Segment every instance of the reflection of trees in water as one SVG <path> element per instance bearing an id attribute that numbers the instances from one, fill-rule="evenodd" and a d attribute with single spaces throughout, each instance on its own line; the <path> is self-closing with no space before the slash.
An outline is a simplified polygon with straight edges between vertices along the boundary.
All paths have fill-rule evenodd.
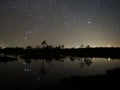
<path id="1" fill-rule="evenodd" d="M 90 58 L 85 58 L 84 61 L 86 64 L 88 66 L 92 64 L 92 59 Z"/>
<path id="2" fill-rule="evenodd" d="M 76 60 L 80 61 L 79 62 L 79 66 L 82 68 L 84 68 L 86 65 L 89 66 L 92 64 L 92 58 L 86 58 L 76 57 L 70 56 L 70 58 L 69 56 L 70 60 L 74 62 Z"/>
<path id="3" fill-rule="evenodd" d="M 24 59 L 24 63 L 29 64 L 33 63 L 32 62 L 30 59 L 26 59 L 25 61 Z"/>
<path id="4" fill-rule="evenodd" d="M 25 65 L 24 71 L 27 72 L 32 72 L 33 75 L 35 80 L 40 80 L 42 76 L 43 77 L 48 71 L 49 69 L 50 71 L 50 67 L 53 61 L 64 62 L 65 59 L 66 61 L 66 58 L 61 58 L 57 59 L 43 59 L 35 60 L 37 64 L 38 62 L 39 64 L 38 68 L 35 69 L 35 71 L 33 71 L 32 62 L 31 60 L 24 60 L 23 64 Z M 86 66 L 88 66 L 92 64 L 91 58 L 86 58 L 76 57 L 75 57 L 72 56 L 67 58 L 71 58 L 69 59 L 73 62 L 77 61 L 80 67 L 83 68 Z"/>
<path id="5" fill-rule="evenodd" d="M 42 59 L 41 72 L 41 74 L 45 74 L 47 71 L 47 69 L 45 65 L 45 59 Z"/>
<path id="6" fill-rule="evenodd" d="M 47 65 L 46 67 L 47 64 L 45 60 L 45 59 L 38 60 L 34 60 L 38 63 L 39 63 L 38 61 L 40 61 L 40 62 L 39 67 L 35 69 L 34 68 L 32 64 L 32 60 L 31 60 L 27 59 L 29 60 L 24 60 L 23 62 L 24 68 L 24 72 L 28 73 L 27 76 L 28 77 L 31 79 L 37 84 L 38 82 L 41 78 L 41 76 L 42 78 L 47 71 Z M 43 76 L 42 76 L 42 75 L 43 75 Z"/>
<path id="7" fill-rule="evenodd" d="M 32 64 L 31 60 L 24 60 L 23 64 L 25 65 L 24 71 L 29 72 L 32 70 Z M 40 70 L 41 74 L 45 74 L 47 70 L 46 65 L 48 64 L 45 63 L 45 59 L 43 59 L 42 58 L 41 63 L 40 67 L 41 65 Z M 37 59 L 36 61 L 38 61 Z M 38 70 L 39 70 L 39 69 L 38 68 Z"/>
<path id="8" fill-rule="evenodd" d="M 71 56 L 70 59 L 70 60 L 74 62 L 75 61 L 75 57 Z"/>
<path id="9" fill-rule="evenodd" d="M 80 63 L 79 61 L 79 66 L 82 68 L 84 68 L 86 64 L 82 61 Z"/>
<path id="10" fill-rule="evenodd" d="M 55 59 L 54 57 L 54 59 L 50 58 L 52 59 L 48 58 L 46 59 L 44 58 L 42 59 L 33 59 L 35 60 L 31 59 L 33 60 L 29 59 L 25 59 L 23 62 L 24 68 L 24 72 L 28 73 L 28 76 L 32 77 L 33 81 L 34 79 L 36 83 L 36 80 L 39 81 L 45 76 L 48 71 L 49 69 L 50 71 L 51 65 L 53 61 L 64 62 L 65 58 L 59 58 Z M 39 64 L 34 70 L 34 65 L 32 65 L 33 61 L 34 61 Z"/>
<path id="11" fill-rule="evenodd" d="M 92 59 L 90 58 L 81 58 L 79 62 L 79 66 L 82 68 L 84 68 L 86 65 L 89 66 L 92 64 Z"/>
<path id="12" fill-rule="evenodd" d="M 59 58 L 57 59 L 49 59 L 51 60 L 47 59 L 41 59 L 42 61 L 41 62 L 41 66 L 40 70 L 41 74 L 45 74 L 47 72 L 48 68 L 50 69 L 50 67 L 47 66 L 50 66 L 53 61 L 64 62 L 64 59 L 63 58 Z"/>

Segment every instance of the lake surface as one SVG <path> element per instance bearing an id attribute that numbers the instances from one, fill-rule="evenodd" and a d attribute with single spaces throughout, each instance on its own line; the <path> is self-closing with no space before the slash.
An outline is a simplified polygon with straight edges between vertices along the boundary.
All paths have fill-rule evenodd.
<path id="1" fill-rule="evenodd" d="M 9 62 L 11 61 L 5 62 L 0 62 L 0 88 L 18 88 L 27 89 L 31 88 L 44 87 L 55 86 L 64 78 L 68 78 L 72 76 L 79 76 L 83 77 L 99 75 L 105 75 L 107 70 L 111 70 L 116 68 L 120 68 L 120 59 L 102 58 L 89 58 L 71 57 L 66 57 L 66 58 L 55 60 L 56 59 L 47 60 L 43 59 L 35 60 L 25 60 L 20 58 L 19 57 L 17 61 Z"/>

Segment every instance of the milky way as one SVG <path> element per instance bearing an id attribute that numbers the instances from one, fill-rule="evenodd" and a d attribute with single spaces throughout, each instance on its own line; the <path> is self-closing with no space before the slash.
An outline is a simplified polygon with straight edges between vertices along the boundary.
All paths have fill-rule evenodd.
<path id="1" fill-rule="evenodd" d="M 86 45 L 96 46 L 99 47 L 103 46 L 104 47 L 109 45 L 112 46 L 119 47 L 120 45 L 120 37 L 119 39 L 120 31 L 120 0 L 0 0 L 0 46 L 3 47 L 9 47 L 20 46 L 24 47 L 29 45 L 32 46 L 40 45 L 43 40 L 47 40 L 48 44 L 55 45 L 64 44 L 66 48 L 67 47 L 80 47 L 81 44 Z"/>

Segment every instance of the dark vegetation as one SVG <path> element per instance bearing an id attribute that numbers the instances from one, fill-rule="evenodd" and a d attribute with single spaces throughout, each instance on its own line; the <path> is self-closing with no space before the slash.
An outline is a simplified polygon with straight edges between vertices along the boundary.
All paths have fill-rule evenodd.
<path id="1" fill-rule="evenodd" d="M 18 59 L 14 57 L 3 56 L 0 56 L 0 62 L 1 62 L 14 61 Z"/>
<path id="2" fill-rule="evenodd" d="M 8 55 L 12 55 L 17 56 L 21 55 L 22 57 L 26 57 L 25 56 L 29 58 L 31 58 L 35 56 L 37 57 L 35 58 L 39 57 L 38 58 L 42 56 L 56 56 L 54 55 L 58 56 L 56 55 L 61 56 L 59 55 L 68 56 L 74 56 L 89 57 L 106 57 L 119 58 L 120 56 L 120 48 L 86 48 L 70 49 L 65 48 L 63 49 L 54 48 L 48 49 L 50 48 L 46 48 L 40 49 L 42 48 L 36 49 L 32 49 L 16 48 L 4 48 L 6 49 L 1 49 L 0 52 L 1 54 Z"/>
<path id="3" fill-rule="evenodd" d="M 120 89 L 119 85 L 120 79 L 120 68 L 115 69 L 106 71 L 106 75 L 102 75 L 90 76 L 86 77 L 76 76 L 72 76 L 68 78 L 61 79 L 61 81 L 59 82 L 57 87 L 61 88 L 72 89 L 70 88 L 79 89 L 85 89 L 85 90 L 87 89 L 94 90 L 92 89 L 96 90 L 101 89 L 99 90 L 104 89 L 108 89 L 112 90 L 110 89 L 115 90 Z"/>
<path id="4" fill-rule="evenodd" d="M 84 48 L 82 44 L 80 47 L 81 48 L 64 48 L 64 45 L 61 45 L 54 47 L 52 45 L 48 45 L 46 41 L 45 40 L 43 41 L 42 42 L 40 46 L 37 45 L 37 46 L 33 48 L 34 47 L 29 46 L 25 48 L 19 47 L 14 48 L 10 47 L 4 48 L 5 49 L 0 48 L 0 54 L 9 55 L 20 56 L 21 58 L 28 59 L 33 59 L 48 58 L 60 57 L 69 56 L 87 57 L 105 57 L 116 58 L 120 58 L 120 48 L 108 47 L 110 48 L 106 47 L 103 47 L 91 48 L 90 45 L 88 45 L 85 47 Z"/>

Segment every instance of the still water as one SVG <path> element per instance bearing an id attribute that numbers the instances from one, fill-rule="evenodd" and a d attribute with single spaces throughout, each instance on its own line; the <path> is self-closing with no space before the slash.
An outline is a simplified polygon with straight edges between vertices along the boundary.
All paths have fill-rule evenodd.
<path id="1" fill-rule="evenodd" d="M 43 59 L 35 60 L 25 60 L 20 58 L 19 57 L 17 61 L 9 62 L 11 61 L 5 62 L 0 62 L 0 88 L 21 88 L 25 89 L 28 88 L 41 87 L 54 86 L 58 84 L 63 78 L 67 78 L 71 76 L 82 76 L 82 77 L 98 75 L 105 75 L 107 70 L 115 69 L 116 68 L 120 68 L 120 59 L 102 58 L 90 58 L 66 57 L 66 58 L 55 60 L 56 59 L 47 60 Z"/>

